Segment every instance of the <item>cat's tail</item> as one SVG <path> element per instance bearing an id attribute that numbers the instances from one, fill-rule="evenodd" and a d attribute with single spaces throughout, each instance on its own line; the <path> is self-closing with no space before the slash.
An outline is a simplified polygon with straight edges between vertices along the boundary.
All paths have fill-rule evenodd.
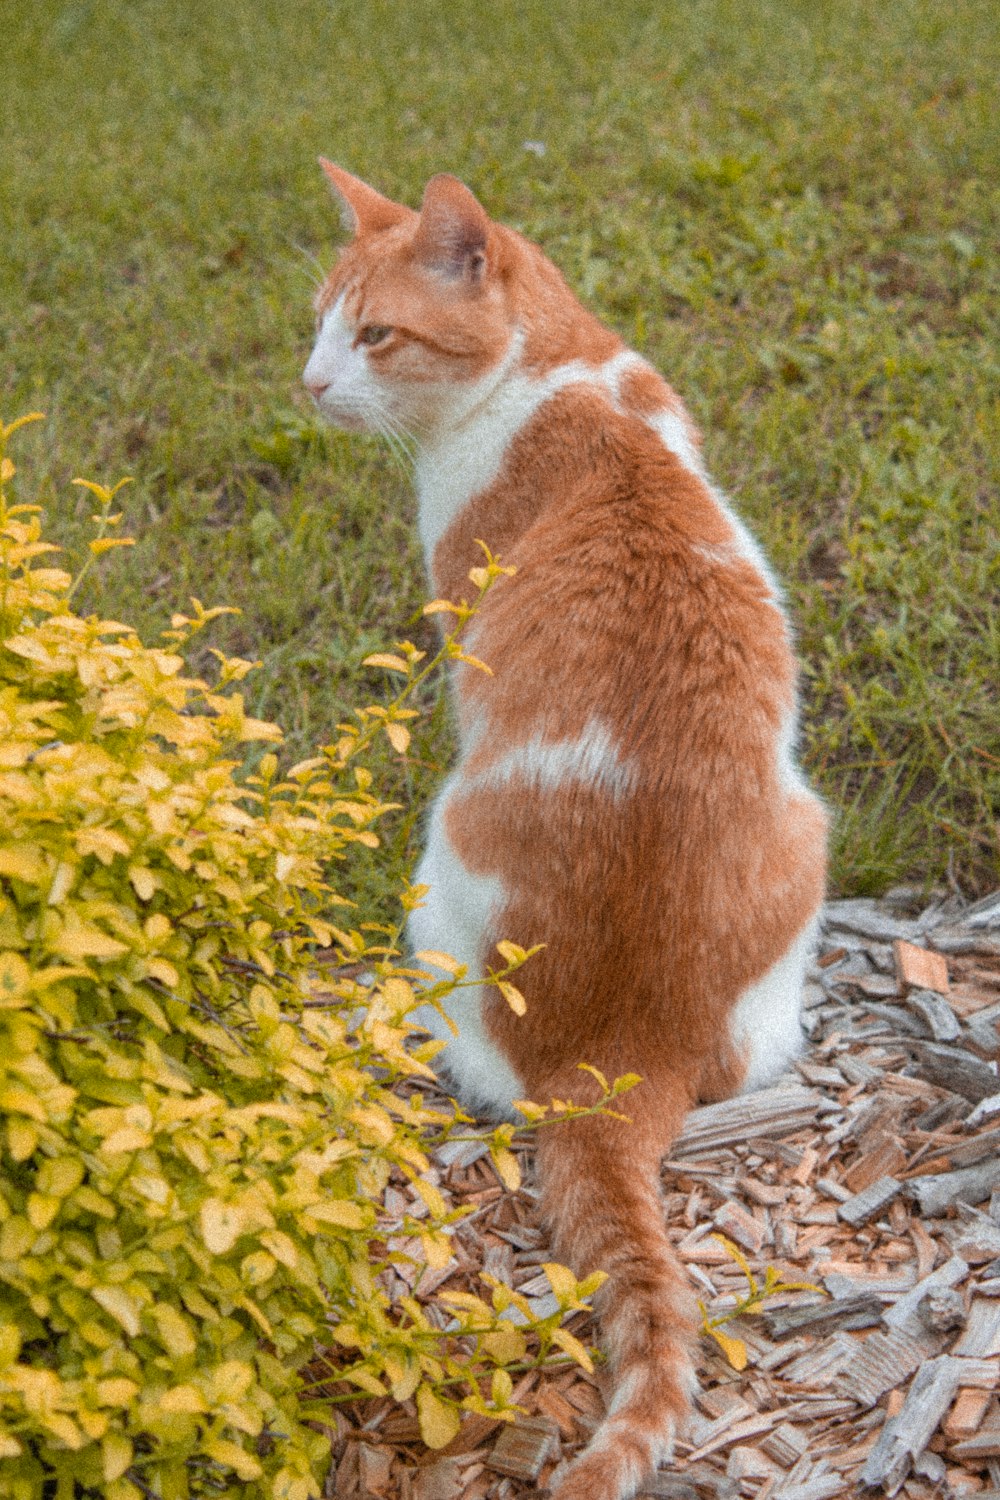
<path id="1" fill-rule="evenodd" d="M 637 1117 L 630 1125 L 598 1115 L 539 1132 L 539 1169 L 542 1209 L 552 1229 L 554 1253 L 581 1276 L 598 1267 L 609 1273 L 595 1300 L 613 1381 L 609 1411 L 585 1450 L 556 1481 L 551 1500 L 629 1500 L 657 1466 L 671 1458 L 677 1426 L 688 1412 L 695 1380 L 692 1356 L 696 1330 L 694 1301 L 683 1269 L 667 1237 L 658 1188 L 660 1159 L 683 1120 L 684 1102 L 677 1099 L 677 1118 L 644 1125 Z M 621 1104 L 626 1110 L 634 1095 L 626 1095 Z"/>

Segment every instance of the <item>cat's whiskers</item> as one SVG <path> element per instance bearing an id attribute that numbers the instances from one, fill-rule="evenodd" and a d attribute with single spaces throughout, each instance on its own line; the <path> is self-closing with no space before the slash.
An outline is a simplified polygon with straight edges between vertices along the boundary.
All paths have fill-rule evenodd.
<path id="1" fill-rule="evenodd" d="M 411 471 L 415 458 L 416 437 L 382 404 L 370 400 L 365 413 L 366 417 L 386 441 L 394 457 L 402 470 L 407 474 Z"/>

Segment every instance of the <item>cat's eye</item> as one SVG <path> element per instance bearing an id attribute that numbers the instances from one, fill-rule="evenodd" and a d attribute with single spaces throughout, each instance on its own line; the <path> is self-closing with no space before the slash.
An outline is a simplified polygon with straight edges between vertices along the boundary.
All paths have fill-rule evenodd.
<path id="1" fill-rule="evenodd" d="M 372 324 L 363 326 L 359 331 L 357 337 L 358 342 L 370 347 L 382 343 L 388 338 L 392 331 L 391 326 Z"/>

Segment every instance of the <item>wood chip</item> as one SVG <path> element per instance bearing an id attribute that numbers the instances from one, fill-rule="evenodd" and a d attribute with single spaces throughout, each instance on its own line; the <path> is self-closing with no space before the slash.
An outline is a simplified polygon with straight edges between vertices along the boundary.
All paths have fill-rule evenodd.
<path id="1" fill-rule="evenodd" d="M 941 995 L 946 994 L 949 986 L 947 961 L 942 955 L 904 940 L 897 939 L 892 943 L 897 977 L 901 986 L 914 989 L 931 991 Z"/>
<path id="2" fill-rule="evenodd" d="M 852 1193 L 858 1193 L 869 1187 L 884 1175 L 894 1177 L 902 1173 L 907 1164 L 907 1157 L 898 1138 L 885 1132 L 878 1132 L 860 1157 L 844 1174 L 844 1186 Z"/>
<path id="3" fill-rule="evenodd" d="M 766 1310 L 763 1315 L 763 1321 L 770 1337 L 780 1340 L 796 1336 L 804 1332 L 826 1333 L 836 1329 L 859 1329 L 876 1325 L 882 1317 L 882 1304 L 879 1298 L 863 1293 L 849 1297 L 828 1299 L 818 1303 Z"/>
<path id="4" fill-rule="evenodd" d="M 878 1217 L 901 1192 L 903 1185 L 898 1179 L 888 1175 L 882 1177 L 861 1192 L 856 1194 L 838 1208 L 838 1217 L 855 1228 L 872 1218 Z"/>
<path id="5" fill-rule="evenodd" d="M 671 1158 L 682 1158 L 761 1137 L 789 1135 L 805 1126 L 812 1125 L 821 1111 L 830 1107 L 829 1102 L 816 1090 L 792 1084 L 779 1086 L 696 1109 L 688 1116 L 683 1133 L 673 1147 Z"/>
<path id="6" fill-rule="evenodd" d="M 970 1436 L 978 1430 L 992 1398 L 990 1391 L 963 1386 L 958 1392 L 954 1405 L 944 1420 L 942 1428 L 944 1435 L 950 1439 L 955 1440 Z"/>
<path id="7" fill-rule="evenodd" d="M 920 1304 L 929 1293 L 940 1288 L 956 1286 L 967 1277 L 969 1268 L 961 1257 L 953 1256 L 942 1266 L 919 1282 L 883 1312 L 883 1321 L 888 1327 L 904 1331 L 915 1337 L 920 1337 L 923 1331 L 923 1324 L 919 1314 Z"/>
<path id="8" fill-rule="evenodd" d="M 784 1468 L 789 1468 L 809 1450 L 809 1436 L 805 1429 L 785 1422 L 761 1440 L 761 1449 Z"/>
<path id="9" fill-rule="evenodd" d="M 1000 1457 L 1000 1424 L 981 1429 L 973 1436 L 956 1442 L 951 1449 L 952 1456 L 965 1460 L 974 1461 Z"/>
<path id="10" fill-rule="evenodd" d="M 976 1104 L 996 1093 L 1000 1079 L 992 1067 L 972 1052 L 956 1046 L 919 1041 L 909 1042 L 909 1047 L 922 1076 L 938 1087 L 947 1089 Z"/>
<path id="11" fill-rule="evenodd" d="M 931 989 L 912 989 L 906 996 L 906 1006 L 924 1022 L 932 1039 L 938 1042 L 948 1042 L 956 1040 L 961 1034 L 962 1029 L 953 1007 Z"/>
<path id="12" fill-rule="evenodd" d="M 715 1212 L 714 1221 L 717 1228 L 743 1248 L 755 1253 L 759 1252 L 766 1238 L 766 1230 L 764 1224 L 734 1202 L 726 1202 Z"/>
<path id="13" fill-rule="evenodd" d="M 551 1418 L 520 1418 L 513 1423 L 505 1425 L 487 1461 L 488 1467 L 500 1473 L 531 1482 L 536 1481 L 547 1458 L 557 1450 L 558 1426 Z"/>
<path id="14" fill-rule="evenodd" d="M 873 1487 L 880 1486 L 890 1497 L 898 1492 L 910 1472 L 914 1458 L 924 1450 L 952 1401 L 959 1382 L 959 1367 L 954 1359 L 946 1354 L 924 1365 L 915 1377 L 899 1414 L 888 1420 L 861 1473 L 861 1483 Z"/>
<path id="15" fill-rule="evenodd" d="M 983 1359 L 1000 1353 L 1000 1299 L 974 1298 L 970 1307 L 964 1330 L 953 1352 L 958 1356 Z"/>
<path id="16" fill-rule="evenodd" d="M 925 1340 L 917 1341 L 904 1332 L 890 1329 L 886 1332 L 878 1331 L 857 1344 L 855 1356 L 841 1369 L 834 1384 L 835 1389 L 868 1407 L 873 1407 L 884 1393 L 897 1386 L 911 1375 L 926 1360 L 928 1352 Z"/>
<path id="17" fill-rule="evenodd" d="M 463 1482 L 460 1467 L 455 1460 L 439 1460 L 418 1470 L 412 1481 L 410 1490 L 411 1500 L 463 1500 Z"/>
<path id="18" fill-rule="evenodd" d="M 942 1174 L 911 1178 L 905 1185 L 907 1194 L 915 1199 L 924 1215 L 930 1217 L 942 1214 L 954 1203 L 959 1202 L 975 1205 L 984 1202 L 1000 1185 L 1000 1160 L 992 1160 L 970 1167 Z"/>

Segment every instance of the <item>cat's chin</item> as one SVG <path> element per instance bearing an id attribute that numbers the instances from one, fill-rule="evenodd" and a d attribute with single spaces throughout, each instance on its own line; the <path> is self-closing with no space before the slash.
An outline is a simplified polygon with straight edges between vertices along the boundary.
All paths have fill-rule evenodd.
<path id="1" fill-rule="evenodd" d="M 321 415 L 328 424 L 338 429 L 350 432 L 364 432 L 369 433 L 374 430 L 358 413 L 326 408 L 320 405 L 319 410 Z"/>

